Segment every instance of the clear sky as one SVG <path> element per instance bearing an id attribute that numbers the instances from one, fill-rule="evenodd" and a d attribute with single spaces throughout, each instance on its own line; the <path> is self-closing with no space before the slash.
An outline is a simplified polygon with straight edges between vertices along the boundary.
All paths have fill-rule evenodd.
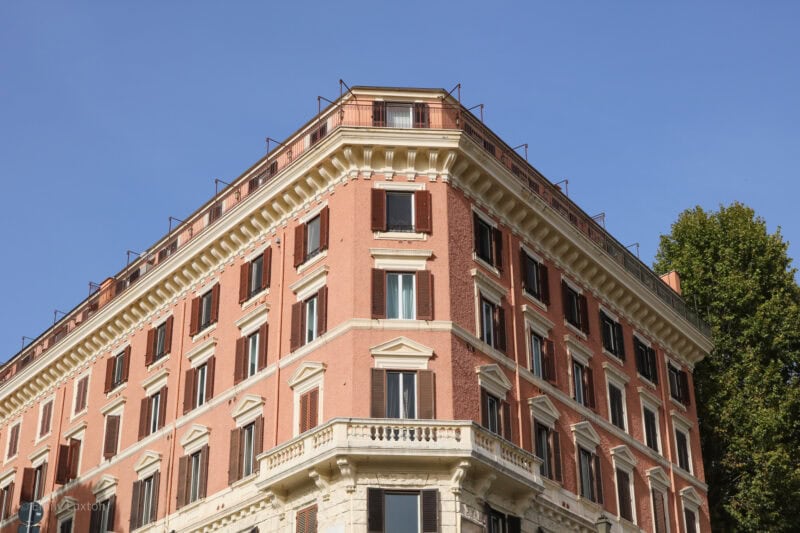
<path id="1" fill-rule="evenodd" d="M 773 230 L 780 225 L 794 257 L 800 250 L 796 176 L 800 167 L 800 2 L 652 2 L 630 1 L 470 2 L 408 1 L 389 7 L 378 1 L 353 2 L 331 2 L 0 2 L 0 181 L 2 185 L 0 287 L 4 300 L 0 330 L 0 361 L 19 351 L 22 335 L 35 337 L 53 322 L 53 309 L 68 311 L 88 295 L 88 281 L 98 282 L 125 267 L 127 250 L 143 251 L 168 231 L 168 216 L 183 218 L 214 194 L 214 178 L 231 181 L 265 153 L 265 136 L 282 139 L 316 113 L 317 96 L 337 97 L 340 77 L 350 85 L 451 87 L 462 82 L 462 103 L 485 104 L 485 122 L 511 145 L 529 143 L 529 160 L 553 182 L 568 178 L 570 196 L 590 214 L 606 213 L 606 227 L 624 244 L 639 242 L 641 258 L 650 265 L 659 240 L 682 210 L 698 205 L 711 209 L 738 199 L 755 208 Z"/>

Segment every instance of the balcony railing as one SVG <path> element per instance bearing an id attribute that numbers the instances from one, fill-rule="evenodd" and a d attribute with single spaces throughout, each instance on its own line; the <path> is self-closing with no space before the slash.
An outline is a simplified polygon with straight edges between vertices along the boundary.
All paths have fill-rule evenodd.
<path id="1" fill-rule="evenodd" d="M 446 101 L 429 102 L 422 115 L 409 104 L 408 118 L 384 114 L 376 118 L 372 101 L 359 99 L 345 101 L 341 99 L 324 110 L 292 136 L 269 152 L 256 173 L 243 176 L 218 194 L 119 273 L 101 284 L 82 302 L 57 323 L 10 359 L 0 371 L 0 384 L 8 379 L 84 322 L 99 309 L 121 294 L 163 263 L 167 262 L 176 252 L 222 218 L 266 183 L 272 180 L 339 127 L 399 128 L 459 130 L 510 171 L 522 188 L 538 197 L 585 235 L 613 260 L 629 272 L 650 291 L 704 335 L 710 337 L 710 328 L 686 306 L 685 301 L 643 263 L 575 204 L 524 159 L 460 104 Z"/>

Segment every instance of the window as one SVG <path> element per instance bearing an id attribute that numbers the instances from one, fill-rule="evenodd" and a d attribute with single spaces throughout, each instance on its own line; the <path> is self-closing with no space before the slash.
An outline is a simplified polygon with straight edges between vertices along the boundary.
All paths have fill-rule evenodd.
<path id="1" fill-rule="evenodd" d="M 165 386 L 153 394 L 142 399 L 140 413 L 139 440 L 157 431 L 164 426 L 166 414 L 167 391 L 167 387 Z"/>
<path id="2" fill-rule="evenodd" d="M 35 501 L 40 499 L 44 492 L 44 487 L 46 476 L 47 466 L 47 462 L 43 462 L 35 467 L 24 468 L 20 493 L 20 503 Z"/>
<path id="3" fill-rule="evenodd" d="M 431 206 L 431 199 L 430 192 L 425 190 L 407 191 L 398 191 L 379 189 L 372 189 L 371 198 L 371 226 L 373 232 L 404 232 L 431 233 L 432 229 Z"/>
<path id="4" fill-rule="evenodd" d="M 128 376 L 131 349 L 128 345 L 124 350 L 109 358 L 106 362 L 106 368 L 104 392 L 107 394 L 123 383 L 127 382 Z"/>
<path id="5" fill-rule="evenodd" d="M 692 509 L 684 508 L 684 517 L 685 527 L 686 533 L 695 533 L 698 531 L 697 520 L 697 515 Z"/>
<path id="6" fill-rule="evenodd" d="M 535 454 L 542 460 L 541 471 L 541 475 L 549 479 L 560 481 L 562 480 L 561 463 L 560 444 L 559 433 L 552 428 L 538 422 L 534 421 Z"/>
<path id="7" fill-rule="evenodd" d="M 538 377 L 543 377 L 544 372 L 543 367 L 543 362 L 544 340 L 541 336 L 531 331 L 530 336 L 531 362 L 530 369 L 533 374 Z"/>
<path id="8" fill-rule="evenodd" d="M 691 466 L 689 448 L 689 439 L 687 433 L 676 428 L 675 433 L 676 445 L 678 462 L 678 466 L 687 472 L 691 472 Z"/>
<path id="9" fill-rule="evenodd" d="M 207 403 L 213 397 L 215 373 L 215 356 L 210 356 L 205 363 L 193 368 L 189 368 L 185 374 L 185 385 L 183 410 L 184 414 Z"/>
<path id="10" fill-rule="evenodd" d="M 257 294 L 270 286 L 272 254 L 271 247 L 267 247 L 262 254 L 248 262 L 242 263 L 240 273 L 240 285 L 239 302 L 243 303 Z"/>
<path id="11" fill-rule="evenodd" d="M 300 395 L 299 404 L 300 411 L 299 416 L 299 432 L 302 433 L 311 429 L 318 425 L 319 397 L 319 389 L 315 388 Z"/>
<path id="12" fill-rule="evenodd" d="M 626 428 L 625 416 L 624 399 L 623 391 L 616 385 L 609 382 L 608 387 L 609 410 L 611 423 L 624 431 Z"/>
<path id="13" fill-rule="evenodd" d="M 12 482 L 1 488 L 0 489 L 0 522 L 3 521 L 12 516 L 12 507 L 14 483 Z"/>
<path id="14" fill-rule="evenodd" d="M 404 491 L 386 490 L 375 488 L 367 488 L 367 530 L 371 532 L 396 533 L 434 533 L 439 531 L 438 500 L 438 490 Z"/>
<path id="15" fill-rule="evenodd" d="M 9 459 L 17 455 L 18 450 L 18 446 L 20 427 L 21 423 L 18 423 L 11 427 L 9 434 L 8 444 L 7 451 L 7 458 Z"/>
<path id="16" fill-rule="evenodd" d="M 473 214 L 474 232 L 474 250 L 477 257 L 486 263 L 498 269 L 502 268 L 502 233 L 499 228 L 494 227 L 475 213 Z"/>
<path id="17" fill-rule="evenodd" d="M 638 373 L 645 378 L 654 384 L 658 384 L 658 376 L 656 362 L 656 355 L 655 350 L 642 342 L 636 337 L 634 337 L 634 347 L 636 358 L 636 364 Z"/>
<path id="18" fill-rule="evenodd" d="M 506 352 L 506 338 L 505 309 L 503 305 L 496 304 L 485 297 L 480 297 L 480 324 L 481 328 L 480 335 L 482 341 L 496 349 Z"/>
<path id="19" fill-rule="evenodd" d="M 246 336 L 241 337 L 237 342 L 235 358 L 234 379 L 236 384 L 254 375 L 267 366 L 268 324 L 264 323 L 258 330 Z"/>
<path id="20" fill-rule="evenodd" d="M 322 287 L 316 294 L 303 301 L 293 304 L 292 311 L 292 321 L 291 350 L 293 351 L 300 347 L 314 340 L 326 331 L 327 320 L 327 287 Z"/>
<path id="21" fill-rule="evenodd" d="M 53 400 L 51 400 L 42 405 L 40 415 L 40 419 L 39 436 L 40 438 L 50 433 L 51 427 L 52 416 Z"/>
<path id="22" fill-rule="evenodd" d="M 208 291 L 192 300 L 190 331 L 190 335 L 196 335 L 211 325 L 217 322 L 218 318 L 220 287 L 218 282 Z"/>
<path id="23" fill-rule="evenodd" d="M 653 511 L 653 515 L 655 527 L 654 529 L 655 533 L 667 533 L 668 531 L 666 509 L 667 506 L 665 501 L 666 497 L 666 494 L 652 487 L 651 492 Z"/>
<path id="24" fill-rule="evenodd" d="M 603 346 L 606 351 L 616 356 L 621 360 L 625 360 L 624 339 L 621 324 L 610 317 L 604 312 L 600 310 L 600 316 Z"/>
<path id="25" fill-rule="evenodd" d="M 428 370 L 408 371 L 372 369 L 372 399 L 371 414 L 372 418 L 425 419 L 432 419 L 434 415 L 434 393 L 433 372 Z"/>
<path id="26" fill-rule="evenodd" d="M 487 525 L 486 529 L 487 533 L 520 533 L 521 529 L 521 520 L 519 517 L 512 515 L 507 515 L 498 511 L 488 507 L 486 513 Z"/>
<path id="27" fill-rule="evenodd" d="M 618 504 L 618 512 L 620 517 L 633 523 L 632 501 L 631 478 L 627 472 L 617 468 L 616 471 L 616 477 Z"/>
<path id="28" fill-rule="evenodd" d="M 386 275 L 386 318 L 391 319 L 406 319 L 413 320 L 415 317 L 414 286 L 414 281 L 415 277 L 413 273 L 406 273 L 388 272 Z"/>
<path id="29" fill-rule="evenodd" d="M 643 414 L 645 434 L 645 444 L 656 452 L 659 452 L 658 421 L 656 412 L 647 406 L 643 406 Z"/>
<path id="30" fill-rule="evenodd" d="M 573 391 L 574 399 L 580 404 L 590 408 L 595 408 L 595 401 L 593 377 L 593 372 L 589 364 L 585 365 L 573 358 Z"/>
<path id="31" fill-rule="evenodd" d="M 262 415 L 253 421 L 241 427 L 235 428 L 231 431 L 230 439 L 229 484 L 231 484 L 258 471 L 258 465 L 256 458 L 263 450 L 263 434 L 264 420 Z"/>
<path id="32" fill-rule="evenodd" d="M 429 127 L 429 106 L 425 103 L 394 102 L 374 101 L 372 118 L 374 127 L 406 128 L 425 128 Z"/>
<path id="33" fill-rule="evenodd" d="M 108 499 L 98 502 L 92 506 L 90 526 L 89 531 L 92 533 L 104 533 L 115 530 L 114 522 L 116 507 L 116 496 L 112 495 Z"/>
<path id="34" fill-rule="evenodd" d="M 80 459 L 81 444 L 81 440 L 74 438 L 70 438 L 68 444 L 59 445 L 56 467 L 56 477 L 55 482 L 62 485 L 77 478 Z"/>
<path id="35" fill-rule="evenodd" d="M 389 272 L 379 269 L 372 269 L 372 318 L 379 319 L 406 319 L 433 320 L 432 274 L 428 271 L 406 272 Z"/>
<path id="36" fill-rule="evenodd" d="M 562 279 L 562 292 L 564 315 L 567 322 L 584 333 L 589 335 L 588 308 L 586 296 L 581 294 L 564 281 Z"/>
<path id="37" fill-rule="evenodd" d="M 690 398 L 687 373 L 672 363 L 668 363 L 668 372 L 670 391 L 671 397 L 684 405 L 688 405 L 690 401 Z"/>
<path id="38" fill-rule="evenodd" d="M 132 497 L 130 527 L 131 531 L 155 521 L 157 517 L 158 499 L 160 476 L 159 472 L 155 472 L 152 476 L 134 482 L 132 492 Z"/>
<path id="39" fill-rule="evenodd" d="M 294 264 L 295 268 L 328 248 L 329 232 L 329 210 L 327 206 L 321 210 L 319 214 L 310 219 L 306 222 L 298 225 L 295 229 L 294 254 Z"/>
<path id="40" fill-rule="evenodd" d="M 105 433 L 103 451 L 103 455 L 104 459 L 111 459 L 117 454 L 120 429 L 121 415 L 107 415 L 105 418 Z"/>
<path id="41" fill-rule="evenodd" d="M 582 447 L 578 447 L 579 487 L 581 496 L 597 503 L 603 503 L 602 492 L 602 483 L 599 456 L 587 450 Z"/>
<path id="42" fill-rule="evenodd" d="M 297 511 L 296 518 L 296 533 L 317 533 L 317 505 L 312 505 Z"/>
<path id="43" fill-rule="evenodd" d="M 549 280 L 547 267 L 541 262 L 533 258 L 523 250 L 521 252 L 522 280 L 522 287 L 524 292 L 546 304 L 550 304 L 549 293 Z"/>
<path id="44" fill-rule="evenodd" d="M 507 440 L 511 440 L 512 436 L 511 419 L 511 413 L 509 404 L 486 391 L 485 389 L 481 389 L 482 422 L 481 425 L 492 432 L 502 436 Z"/>
<path id="45" fill-rule="evenodd" d="M 177 507 L 180 508 L 206 496 L 207 487 L 209 456 L 209 447 L 206 445 L 199 450 L 179 458 L 179 464 L 178 485 L 176 498 L 177 500 Z"/>
<path id="46" fill-rule="evenodd" d="M 153 328 L 148 331 L 147 343 L 145 355 L 145 365 L 148 366 L 161 359 L 171 352 L 173 325 L 174 320 L 171 315 L 161 324 Z"/>
<path id="47" fill-rule="evenodd" d="M 73 529 L 73 520 L 71 517 L 60 521 L 58 528 L 59 533 L 72 533 Z"/>
<path id="48" fill-rule="evenodd" d="M 86 410 L 87 406 L 88 388 L 89 376 L 85 375 L 77 380 L 75 384 L 74 403 L 74 408 L 73 415 L 76 415 Z"/>

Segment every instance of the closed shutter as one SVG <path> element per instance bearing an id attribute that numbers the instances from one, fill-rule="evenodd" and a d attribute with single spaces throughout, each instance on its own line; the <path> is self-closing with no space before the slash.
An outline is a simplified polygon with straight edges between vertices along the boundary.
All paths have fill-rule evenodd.
<path id="1" fill-rule="evenodd" d="M 205 498 L 207 494 L 208 473 L 209 465 L 209 446 L 205 445 L 200 451 L 200 465 L 198 498 Z"/>
<path id="2" fill-rule="evenodd" d="M 540 263 L 538 268 L 539 284 L 540 295 L 539 296 L 540 301 L 541 301 L 547 305 L 551 304 L 550 303 L 549 276 L 547 267 L 542 263 Z"/>
<path id="3" fill-rule="evenodd" d="M 298 302 L 293 304 L 291 313 L 292 317 L 291 323 L 290 350 L 294 351 L 303 345 L 303 320 L 304 302 Z"/>
<path id="4" fill-rule="evenodd" d="M 176 507 L 179 509 L 186 504 L 187 485 L 190 483 L 189 466 L 189 461 L 191 460 L 191 456 L 185 455 L 179 458 L 178 472 L 176 496 Z"/>
<path id="5" fill-rule="evenodd" d="M 69 481 L 69 473 L 70 445 L 59 445 L 57 459 L 55 483 L 63 485 Z"/>
<path id="6" fill-rule="evenodd" d="M 183 413 L 186 414 L 192 410 L 196 404 L 197 392 L 196 388 L 197 384 L 196 382 L 197 370 L 194 368 L 190 368 L 185 373 L 185 386 L 183 406 Z"/>
<path id="7" fill-rule="evenodd" d="M 112 390 L 113 383 L 113 379 L 114 367 L 116 358 L 112 355 L 107 359 L 106 364 L 106 368 L 104 386 L 104 392 L 106 394 Z"/>
<path id="8" fill-rule="evenodd" d="M 36 470 L 33 468 L 23 468 L 23 472 L 22 481 L 20 489 L 20 503 L 34 501 L 36 495 L 34 494 Z"/>
<path id="9" fill-rule="evenodd" d="M 656 353 L 654 348 L 648 348 L 648 363 L 651 380 L 654 384 L 658 384 L 658 370 L 656 360 Z"/>
<path id="10" fill-rule="evenodd" d="M 153 489 L 151 503 L 151 511 L 148 523 L 153 521 L 157 519 L 158 513 L 159 496 L 160 482 L 160 472 L 156 471 L 152 476 L 153 480 Z"/>
<path id="11" fill-rule="evenodd" d="M 506 440 L 511 441 L 512 439 L 512 425 L 510 404 L 506 401 L 502 401 L 502 426 L 503 436 Z"/>
<path id="12" fill-rule="evenodd" d="M 382 319 L 386 317 L 386 310 L 385 271 L 380 269 L 371 269 L 371 285 L 372 289 L 371 312 L 373 319 Z"/>
<path id="13" fill-rule="evenodd" d="M 80 440 L 71 438 L 69 444 L 68 479 L 71 480 L 78 478 L 78 467 L 80 455 L 81 444 L 82 444 Z"/>
<path id="14" fill-rule="evenodd" d="M 145 365 L 150 366 L 154 359 L 156 332 L 156 328 L 152 328 L 148 330 L 147 337 L 147 341 L 145 353 Z"/>
<path id="15" fill-rule="evenodd" d="M 322 251 L 328 249 L 329 241 L 330 218 L 329 211 L 329 207 L 325 206 L 320 212 L 320 226 L 319 224 L 320 237 L 319 250 Z"/>
<path id="16" fill-rule="evenodd" d="M 523 249 L 520 249 L 520 267 L 522 282 L 521 284 L 522 290 L 532 294 L 535 285 L 534 280 L 529 280 L 529 270 L 528 266 L 532 260 Z"/>
<path id="17" fill-rule="evenodd" d="M 309 393 L 306 393 L 300 396 L 299 403 L 299 407 L 300 411 L 299 416 L 299 433 L 303 433 L 309 429 Z"/>
<path id="18" fill-rule="evenodd" d="M 507 533 L 521 533 L 521 518 L 513 515 L 507 515 L 506 524 L 507 522 Z"/>
<path id="19" fill-rule="evenodd" d="M 164 354 L 168 354 L 171 352 L 172 344 L 173 333 L 174 317 L 169 315 L 165 323 L 164 353 Z"/>
<path id="20" fill-rule="evenodd" d="M 585 295 L 581 294 L 579 297 L 580 324 L 580 329 L 588 335 L 590 332 L 588 313 L 587 299 Z"/>
<path id="21" fill-rule="evenodd" d="M 207 361 L 206 366 L 206 401 L 210 400 L 213 396 L 214 392 L 215 368 L 215 356 L 211 356 Z"/>
<path id="22" fill-rule="evenodd" d="M 131 531 L 140 527 L 140 515 L 142 507 L 141 492 L 143 481 L 135 481 L 132 488 L 132 492 L 130 521 L 129 522 Z"/>
<path id="23" fill-rule="evenodd" d="M 200 298 L 197 297 L 191 300 L 190 323 L 190 335 L 192 336 L 196 335 L 199 331 Z"/>
<path id="24" fill-rule="evenodd" d="M 481 419 L 481 426 L 485 428 L 489 427 L 488 397 L 488 395 L 485 389 L 481 388 L 480 393 Z"/>
<path id="25" fill-rule="evenodd" d="M 417 320 L 433 320 L 433 300 L 432 273 L 426 270 L 416 271 L 417 307 Z"/>
<path id="26" fill-rule="evenodd" d="M 108 500 L 108 530 L 113 532 L 116 528 L 114 526 L 115 522 L 116 504 L 116 495 L 112 495 Z M 100 533 L 105 533 L 104 531 Z"/>
<path id="27" fill-rule="evenodd" d="M 421 233 L 432 233 L 432 217 L 431 194 L 428 190 L 419 190 L 414 192 L 415 226 L 415 231 Z"/>
<path id="28" fill-rule="evenodd" d="M 438 533 L 438 490 L 421 490 L 422 510 L 422 533 Z"/>
<path id="29" fill-rule="evenodd" d="M 120 415 L 106 415 L 106 427 L 104 443 L 103 455 L 105 459 L 111 459 L 117 454 L 117 447 L 120 425 Z"/>
<path id="30" fill-rule="evenodd" d="M 167 386 L 165 386 L 160 389 L 159 407 L 158 420 L 158 427 L 159 429 L 164 427 L 166 418 L 166 414 L 168 393 Z"/>
<path id="31" fill-rule="evenodd" d="M 593 409 L 596 407 L 595 399 L 595 395 L 593 375 L 593 371 L 590 366 L 586 366 L 583 374 L 584 382 L 584 391 L 587 403 L 586 405 Z"/>
<path id="32" fill-rule="evenodd" d="M 599 455 L 594 455 L 594 478 L 596 486 L 596 502 L 602 504 L 604 500 L 603 496 L 603 492 L 602 473 L 601 468 L 600 459 Z"/>
<path id="33" fill-rule="evenodd" d="M 494 265 L 498 270 L 502 270 L 503 266 L 503 235 L 502 231 L 498 228 L 493 228 L 492 232 L 493 232 L 494 261 Z"/>
<path id="34" fill-rule="evenodd" d="M 271 247 L 267 247 L 263 252 L 262 261 L 262 271 L 261 288 L 264 289 L 269 288 L 271 283 L 272 250 Z"/>
<path id="35" fill-rule="evenodd" d="M 613 345 L 614 340 L 612 339 L 613 331 L 609 331 L 605 324 L 606 322 L 610 320 L 606 314 L 601 310 L 599 311 L 601 330 L 601 334 L 603 347 L 607 349 Z"/>
<path id="36" fill-rule="evenodd" d="M 684 371 L 680 371 L 679 374 L 680 399 L 687 407 L 690 403 L 690 391 L 688 383 L 688 373 Z"/>
<path id="37" fill-rule="evenodd" d="M 386 191 L 381 189 L 371 189 L 371 228 L 373 232 L 379 232 L 386 231 Z"/>
<path id="38" fill-rule="evenodd" d="M 141 400 L 140 407 L 140 415 L 138 436 L 138 440 L 140 440 L 149 434 L 149 421 L 150 407 L 151 397 L 146 397 Z"/>
<path id="39" fill-rule="evenodd" d="M 264 417 L 260 416 L 254 420 L 254 457 L 256 457 L 263 452 L 264 432 Z M 259 461 L 255 461 L 254 467 L 254 471 L 258 470 Z"/>
<path id="40" fill-rule="evenodd" d="M 234 374 L 234 383 L 237 384 L 244 380 L 247 372 L 247 359 L 248 337 L 241 337 L 237 339 L 235 347 Z"/>
<path id="41" fill-rule="evenodd" d="M 123 360 L 122 378 L 122 382 L 127 382 L 129 374 L 130 361 L 131 357 L 131 347 L 127 346 L 124 351 Z"/>
<path id="42" fill-rule="evenodd" d="M 215 284 L 211 290 L 212 295 L 211 298 L 211 304 L 210 323 L 214 323 L 218 321 L 219 308 L 220 302 L 220 284 Z"/>
<path id="43" fill-rule="evenodd" d="M 295 268 L 305 262 L 306 247 L 305 236 L 305 230 L 306 228 L 304 224 L 300 224 L 295 228 L 294 235 L 294 249 L 293 264 Z"/>
<path id="44" fill-rule="evenodd" d="M 239 303 L 240 304 L 248 300 L 250 291 L 249 290 L 249 282 L 251 263 L 249 262 L 244 262 L 240 267 Z"/>
<path id="45" fill-rule="evenodd" d="M 555 346 L 552 340 L 547 339 L 544 343 L 543 358 L 543 378 L 553 383 L 556 383 L 555 360 Z"/>
<path id="46" fill-rule="evenodd" d="M 14 482 L 12 481 L 5 487 L 6 497 L 5 502 L 5 506 L 3 510 L 3 517 L 5 518 L 11 516 L 12 509 L 12 505 L 14 493 Z"/>
<path id="47" fill-rule="evenodd" d="M 386 127 L 386 105 L 384 101 L 373 101 L 372 106 L 372 119 L 374 127 Z"/>
<path id="48" fill-rule="evenodd" d="M 328 290 L 327 286 L 322 286 L 317 293 L 317 335 L 320 336 L 327 332 L 327 310 Z"/>
<path id="49" fill-rule="evenodd" d="M 495 340 L 495 348 L 505 353 L 507 349 L 506 328 L 505 305 L 501 304 L 496 307 L 494 336 Z"/>
<path id="50" fill-rule="evenodd" d="M 371 371 L 371 412 L 370 416 L 373 418 L 385 418 L 385 370 L 372 368 Z"/>
<path id="51" fill-rule="evenodd" d="M 622 470 L 616 469 L 617 478 L 617 482 L 619 505 L 619 513 L 621 517 L 628 520 L 632 519 L 631 501 L 630 494 L 630 480 L 628 474 Z"/>
<path id="52" fill-rule="evenodd" d="M 367 488 L 367 507 L 368 533 L 383 533 L 384 529 L 384 495 L 382 489 L 372 488 Z"/>
<path id="53" fill-rule="evenodd" d="M 266 322 L 259 328 L 259 340 L 257 364 L 258 371 L 267 367 L 267 357 L 269 326 Z"/>
<path id="54" fill-rule="evenodd" d="M 555 479 L 560 482 L 562 481 L 561 452 L 560 449 L 560 440 L 559 433 L 553 429 L 550 434 L 551 438 L 551 444 L 553 456 Z"/>
<path id="55" fill-rule="evenodd" d="M 418 378 L 419 398 L 418 419 L 434 419 L 434 407 L 435 403 L 434 384 L 434 376 L 433 371 L 427 370 L 419 370 L 417 373 Z"/>
<path id="56" fill-rule="evenodd" d="M 320 389 L 316 388 L 308 392 L 308 416 L 307 429 L 311 429 L 317 426 L 319 422 L 318 418 L 319 416 L 318 412 L 319 410 L 319 390 Z"/>
<path id="57" fill-rule="evenodd" d="M 561 284 L 562 290 L 562 299 L 563 313 L 565 317 L 571 322 L 574 316 L 574 312 L 572 308 L 573 304 L 572 300 L 570 296 L 570 290 L 568 286 L 563 279 Z"/>
<path id="58" fill-rule="evenodd" d="M 655 527 L 655 533 L 667 533 L 667 523 L 664 503 L 662 494 L 655 489 L 651 489 L 651 493 L 652 497 Z"/>
<path id="59" fill-rule="evenodd" d="M 89 533 L 107 533 L 100 530 L 102 517 L 102 507 L 98 505 L 92 505 L 90 519 Z"/>
<path id="60" fill-rule="evenodd" d="M 242 446 L 241 431 L 240 427 L 231 430 L 230 437 L 229 463 L 228 480 L 229 484 L 232 484 L 241 478 L 242 470 L 242 453 L 241 444 Z"/>
<path id="61" fill-rule="evenodd" d="M 52 412 L 53 403 L 54 402 L 50 401 L 44 405 L 42 409 L 42 417 L 40 429 L 40 437 L 48 433 L 49 433 L 50 429 Z"/>
<path id="62" fill-rule="evenodd" d="M 480 230 L 479 232 L 480 224 L 480 219 L 477 214 L 478 213 L 473 213 L 473 250 L 476 254 L 480 249 Z"/>
<path id="63" fill-rule="evenodd" d="M 429 128 L 429 107 L 427 103 L 421 103 L 419 102 L 414 104 L 414 119 L 413 128 Z"/>

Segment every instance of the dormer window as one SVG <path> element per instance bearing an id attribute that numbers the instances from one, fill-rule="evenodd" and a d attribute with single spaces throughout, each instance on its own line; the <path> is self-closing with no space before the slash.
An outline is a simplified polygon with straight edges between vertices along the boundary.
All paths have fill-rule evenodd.
<path id="1" fill-rule="evenodd" d="M 403 128 L 429 128 L 429 104 L 420 103 L 373 101 L 373 126 L 378 127 Z"/>

